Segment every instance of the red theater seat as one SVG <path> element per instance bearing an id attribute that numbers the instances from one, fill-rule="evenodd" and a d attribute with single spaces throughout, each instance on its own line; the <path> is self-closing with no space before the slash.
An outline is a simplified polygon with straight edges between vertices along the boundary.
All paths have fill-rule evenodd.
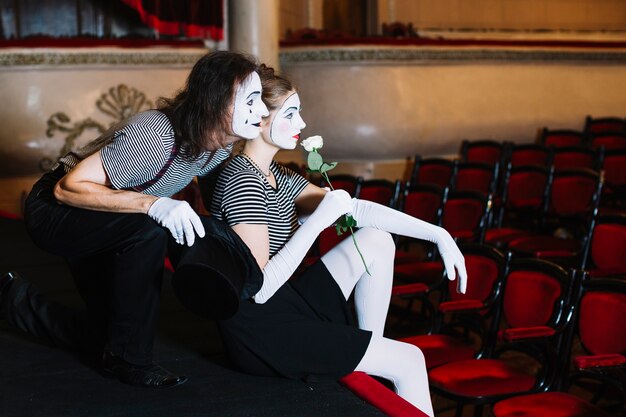
<path id="1" fill-rule="evenodd" d="M 464 405 L 475 405 L 475 415 L 481 415 L 484 404 L 492 404 L 506 396 L 544 391 L 559 382 L 558 372 L 562 367 L 561 352 L 567 331 L 571 326 L 571 289 L 579 281 L 581 274 L 577 272 L 569 273 L 557 265 L 546 261 L 535 259 L 515 259 L 510 262 L 498 314 L 501 319 L 495 321 L 491 331 L 498 336 L 499 343 L 489 357 L 448 363 L 429 370 L 431 389 L 439 395 L 456 402 L 458 415 L 462 415 Z M 538 369 L 533 371 L 527 367 L 520 367 L 512 352 L 532 358 Z"/>
<path id="2" fill-rule="evenodd" d="M 437 307 L 431 330 L 426 334 L 416 335 L 400 339 L 401 341 L 415 345 L 423 351 L 428 369 L 450 362 L 480 357 L 488 354 L 495 340 L 489 330 L 492 326 L 506 267 L 506 258 L 501 252 L 490 246 L 479 244 L 463 244 L 459 246 L 464 255 L 468 277 L 466 293 L 462 295 L 456 291 L 456 281 L 444 280 L 445 289 L 443 301 Z"/>
<path id="3" fill-rule="evenodd" d="M 562 375 L 563 382 L 568 386 L 587 379 L 584 386 L 588 392 L 578 390 L 576 395 L 564 392 L 549 392 L 521 395 L 499 401 L 492 408 L 493 417 L 608 417 L 612 415 L 623 415 L 624 407 L 624 387 L 623 382 L 626 377 L 626 320 L 626 280 L 589 279 L 583 282 L 582 291 L 580 287 L 575 289 L 576 297 L 578 341 L 587 354 L 572 358 L 576 371 L 569 375 Z M 606 384 L 612 384 L 617 390 L 617 399 L 613 401 L 604 397 L 603 409 L 597 405 L 604 394 L 610 392 Z M 573 330 L 564 345 L 563 353 L 567 358 L 572 350 Z M 589 384 L 589 379 L 600 381 L 600 385 Z"/>
<path id="4" fill-rule="evenodd" d="M 448 159 L 436 158 L 426 158 L 422 159 L 419 155 L 416 156 L 414 161 L 410 179 L 410 183 L 413 185 L 420 184 L 430 184 L 438 186 L 443 189 L 450 186 L 454 170 L 454 162 Z"/>
<path id="5" fill-rule="evenodd" d="M 399 396 L 380 382 L 363 372 L 355 371 L 340 379 L 341 383 L 361 398 L 379 409 L 390 417 L 428 417 L 427 415 Z"/>
<path id="6" fill-rule="evenodd" d="M 494 405 L 492 411 L 493 417 L 610 417 L 611 415 L 600 408 L 578 397 L 567 393 L 557 392 L 549 392 L 547 393 L 542 393 L 519 396 L 504 400 Z"/>

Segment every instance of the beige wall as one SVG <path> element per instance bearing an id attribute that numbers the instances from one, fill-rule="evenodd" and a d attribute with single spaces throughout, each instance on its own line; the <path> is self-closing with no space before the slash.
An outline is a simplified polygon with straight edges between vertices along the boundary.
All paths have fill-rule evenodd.
<path id="1" fill-rule="evenodd" d="M 400 173 L 406 158 L 418 154 L 425 156 L 451 156 L 457 153 L 462 140 L 491 139 L 521 143 L 534 142 L 538 130 L 544 127 L 583 130 L 585 115 L 626 117 L 626 56 L 621 55 L 621 62 L 602 61 L 603 55 L 599 52 L 584 60 L 586 56 L 573 51 L 569 59 L 557 60 L 560 52 L 548 54 L 542 59 L 534 59 L 533 50 L 515 50 L 475 51 L 439 49 L 439 59 L 431 59 L 435 50 L 422 48 L 311 47 L 307 48 L 283 48 L 281 55 L 283 60 L 282 69 L 299 87 L 303 109 L 303 117 L 307 124 L 302 137 L 318 134 L 325 138 L 324 154 L 331 160 L 358 161 L 358 174 L 368 177 L 377 176 L 368 163 L 398 160 Z M 512 54 L 510 59 L 494 60 L 499 54 Z M 464 52 L 474 53 L 464 61 L 457 58 Z"/>
<path id="2" fill-rule="evenodd" d="M 530 30 L 534 29 L 571 30 L 626 30 L 626 1 L 622 0 L 379 0 L 379 7 L 383 10 L 395 9 L 395 16 L 386 16 L 402 22 L 412 22 L 416 28 L 492 29 L 515 29 Z"/>
<path id="3" fill-rule="evenodd" d="M 626 116 L 626 68 L 622 65 L 606 65 L 586 63 L 516 62 L 497 63 L 485 62 L 449 63 L 427 62 L 319 62 L 283 63 L 282 69 L 293 79 L 300 90 L 307 135 L 320 134 L 333 139 L 324 149 L 331 158 L 343 159 L 380 160 L 402 158 L 419 153 L 426 156 L 447 155 L 457 152 L 461 140 L 486 138 L 519 142 L 534 142 L 537 130 L 545 126 L 582 130 L 586 114 Z"/>
<path id="4" fill-rule="evenodd" d="M 279 30 L 279 38 L 284 40 L 286 31 L 289 29 L 294 30 L 308 26 L 307 25 L 307 13 L 306 0 L 299 0 L 289 1 L 281 0 L 280 3 Z"/>
<path id="5" fill-rule="evenodd" d="M 537 30 L 544 29 L 550 30 L 599 31 L 607 30 L 616 31 L 626 30 L 626 0 L 378 0 L 378 29 L 384 23 L 396 21 L 411 23 L 418 29 L 443 29 L 458 30 L 473 29 L 477 30 L 492 29 Z M 281 0 L 280 35 L 282 40 L 288 27 L 294 30 L 306 27 L 322 28 L 322 0 Z M 309 21 L 312 9 L 314 25 Z"/>
<path id="6" fill-rule="evenodd" d="M 323 29 L 323 0 L 280 0 L 279 33 L 279 38 L 284 40 L 287 29 L 291 29 L 293 31 L 304 28 L 310 28 Z"/>

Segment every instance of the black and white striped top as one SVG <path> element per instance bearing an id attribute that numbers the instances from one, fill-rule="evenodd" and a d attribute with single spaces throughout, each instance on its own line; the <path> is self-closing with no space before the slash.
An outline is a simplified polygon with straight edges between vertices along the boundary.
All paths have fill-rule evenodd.
<path id="1" fill-rule="evenodd" d="M 226 221 L 230 226 L 242 223 L 253 224 L 268 224 L 270 251 L 270 257 L 280 250 L 296 231 L 298 227 L 298 221 L 295 204 L 295 199 L 309 183 L 306 179 L 293 171 L 279 164 L 272 162 L 270 169 L 276 180 L 276 188 L 272 187 L 263 174 L 242 155 L 236 155 L 219 175 L 210 210 L 218 219 Z"/>
<path id="2" fill-rule="evenodd" d="M 136 114 L 125 123 L 116 128 L 111 132 L 107 132 L 81 150 L 65 155 L 60 161 L 68 172 L 82 159 L 99 150 L 104 168 L 114 189 L 131 189 L 142 185 L 155 178 L 170 157 L 175 142 L 174 129 L 168 119 L 162 112 L 151 110 Z M 168 197 L 178 192 L 190 183 L 195 176 L 205 175 L 211 171 L 229 156 L 232 146 L 212 152 L 205 152 L 195 159 L 185 159 L 186 152 L 184 148 L 179 150 L 168 169 L 156 182 L 140 192 L 160 197 Z"/>

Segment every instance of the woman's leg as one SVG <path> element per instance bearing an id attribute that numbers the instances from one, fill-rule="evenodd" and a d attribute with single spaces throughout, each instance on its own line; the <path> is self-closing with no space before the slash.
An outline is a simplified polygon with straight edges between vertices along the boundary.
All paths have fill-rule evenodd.
<path id="1" fill-rule="evenodd" d="M 351 238 L 345 239 L 325 255 L 321 259 L 339 286 L 346 300 L 347 300 L 354 289 L 354 298 L 359 328 L 372 331 L 375 336 L 382 337 L 390 300 L 393 274 L 393 262 L 395 251 L 395 246 L 392 238 L 388 233 L 370 228 L 362 228 L 355 233 L 355 239 L 371 274 L 370 276 L 366 271 L 360 256 Z"/>
<path id="2" fill-rule="evenodd" d="M 322 257 L 323 262 L 341 289 L 344 296 L 347 300 L 354 288 L 355 294 L 355 305 L 360 328 L 373 331 L 372 338 L 364 355 L 355 370 L 389 379 L 393 383 L 397 393 L 403 398 L 430 416 L 434 415 L 432 406 L 424 357 L 420 350 L 412 345 L 382 337 L 386 317 L 391 293 L 395 247 L 390 234 L 374 229 L 364 228 L 355 233 L 355 237 L 358 245 L 368 266 L 371 276 L 365 272 L 365 268 L 352 240 L 347 238 Z"/>
<path id="3" fill-rule="evenodd" d="M 423 412 L 430 416 L 434 416 L 430 395 L 426 365 L 423 354 L 416 346 L 386 338 L 373 336 L 363 357 L 355 370 L 382 377 L 392 382 L 398 395 L 412 404 Z"/>

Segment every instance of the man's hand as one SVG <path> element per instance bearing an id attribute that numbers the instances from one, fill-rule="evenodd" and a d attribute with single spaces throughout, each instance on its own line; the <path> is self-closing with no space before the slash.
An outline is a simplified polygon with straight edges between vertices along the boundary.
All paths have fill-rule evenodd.
<path id="1" fill-rule="evenodd" d="M 205 230 L 199 217 L 196 213 L 186 201 L 180 201 L 165 197 L 161 197 L 154 202 L 148 211 L 148 215 L 162 226 L 169 230 L 177 243 L 182 245 L 186 242 L 188 246 L 192 246 L 195 240 L 195 233 L 202 238 L 205 234 Z"/>

